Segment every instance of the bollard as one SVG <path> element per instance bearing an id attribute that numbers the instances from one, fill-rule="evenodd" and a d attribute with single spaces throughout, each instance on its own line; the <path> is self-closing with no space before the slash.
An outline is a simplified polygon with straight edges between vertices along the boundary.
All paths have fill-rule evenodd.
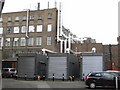
<path id="1" fill-rule="evenodd" d="M 64 73 L 63 75 L 63 82 L 64 80 Z"/>
<path id="2" fill-rule="evenodd" d="M 54 72 L 53 74 L 53 82 L 54 80 Z"/>
<path id="3" fill-rule="evenodd" d="M 27 78 L 27 74 L 25 74 L 25 81 Z"/>
<path id="4" fill-rule="evenodd" d="M 34 74 L 34 80 L 36 80 L 36 74 Z"/>
<path id="5" fill-rule="evenodd" d="M 72 78 L 72 81 L 74 81 L 74 75 Z"/>
<path id="6" fill-rule="evenodd" d="M 43 82 L 45 79 L 45 75 L 43 73 Z"/>
<path id="7" fill-rule="evenodd" d="M 18 75 L 16 73 L 16 81 L 18 79 Z"/>
<path id="8" fill-rule="evenodd" d="M 118 77 L 115 77 L 115 84 L 117 90 L 118 88 Z"/>

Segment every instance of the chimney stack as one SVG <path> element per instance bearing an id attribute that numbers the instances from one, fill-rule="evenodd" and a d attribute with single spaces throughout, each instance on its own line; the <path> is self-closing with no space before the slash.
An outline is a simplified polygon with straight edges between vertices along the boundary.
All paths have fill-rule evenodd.
<path id="1" fill-rule="evenodd" d="M 37 11 L 38 10 L 40 10 L 40 3 L 38 3 Z"/>

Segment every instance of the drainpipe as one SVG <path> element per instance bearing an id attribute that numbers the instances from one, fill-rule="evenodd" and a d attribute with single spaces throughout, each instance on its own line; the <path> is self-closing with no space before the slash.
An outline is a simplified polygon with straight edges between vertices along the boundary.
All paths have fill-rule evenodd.
<path id="1" fill-rule="evenodd" d="M 31 10 L 27 9 L 27 16 L 26 29 L 26 38 L 28 38 L 29 26 L 29 15 L 30 11 Z"/>
<path id="2" fill-rule="evenodd" d="M 67 45 L 67 40 L 65 38 L 64 43 L 64 53 L 66 53 Z"/>
<path id="3" fill-rule="evenodd" d="M 63 53 L 63 40 L 61 40 L 60 43 L 60 53 Z"/>
<path id="4" fill-rule="evenodd" d="M 71 48 L 71 43 L 70 34 L 69 32 L 68 44 L 69 51 Z"/>

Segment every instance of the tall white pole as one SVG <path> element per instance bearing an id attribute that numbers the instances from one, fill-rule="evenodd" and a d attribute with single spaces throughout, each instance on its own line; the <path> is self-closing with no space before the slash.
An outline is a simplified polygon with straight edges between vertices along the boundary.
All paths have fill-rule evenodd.
<path id="1" fill-rule="evenodd" d="M 63 40 L 61 40 L 60 43 L 60 53 L 63 53 Z"/>
<path id="2" fill-rule="evenodd" d="M 26 29 L 26 38 L 28 38 L 29 26 L 29 15 L 30 11 L 31 10 L 27 9 L 27 16 Z"/>
<path id="3" fill-rule="evenodd" d="M 71 48 L 71 43 L 70 34 L 69 32 L 68 44 L 69 51 Z"/>
<path id="4" fill-rule="evenodd" d="M 57 22 L 57 43 L 59 40 L 59 29 L 60 31 L 59 22 L 60 22 L 59 19 L 59 10 L 58 8 L 58 12 L 57 15 L 58 13 Z"/>
<path id="5" fill-rule="evenodd" d="M 62 24 L 61 19 L 62 21 L 61 16 L 61 3 L 60 1 L 59 12 L 59 35 L 62 36 Z"/>
<path id="6" fill-rule="evenodd" d="M 66 53 L 67 45 L 67 39 L 65 39 L 64 42 L 64 53 Z"/>

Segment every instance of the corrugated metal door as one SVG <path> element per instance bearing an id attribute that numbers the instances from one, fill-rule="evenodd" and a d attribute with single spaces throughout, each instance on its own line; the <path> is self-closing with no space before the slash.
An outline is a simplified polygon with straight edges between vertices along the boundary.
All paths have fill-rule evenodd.
<path id="1" fill-rule="evenodd" d="M 63 73 L 66 80 L 67 78 L 67 57 L 50 57 L 48 63 L 48 78 L 52 79 L 51 78 L 53 77 L 53 73 L 55 78 L 56 79 L 62 79 Z"/>
<path id="2" fill-rule="evenodd" d="M 83 56 L 82 65 L 82 76 L 84 73 L 85 77 L 88 73 L 95 71 L 103 71 L 103 61 L 102 56 Z"/>
<path id="3" fill-rule="evenodd" d="M 18 64 L 18 76 L 24 77 L 24 76 L 26 73 L 28 77 L 31 78 L 34 76 L 35 70 L 35 58 L 33 57 L 19 57 Z"/>

